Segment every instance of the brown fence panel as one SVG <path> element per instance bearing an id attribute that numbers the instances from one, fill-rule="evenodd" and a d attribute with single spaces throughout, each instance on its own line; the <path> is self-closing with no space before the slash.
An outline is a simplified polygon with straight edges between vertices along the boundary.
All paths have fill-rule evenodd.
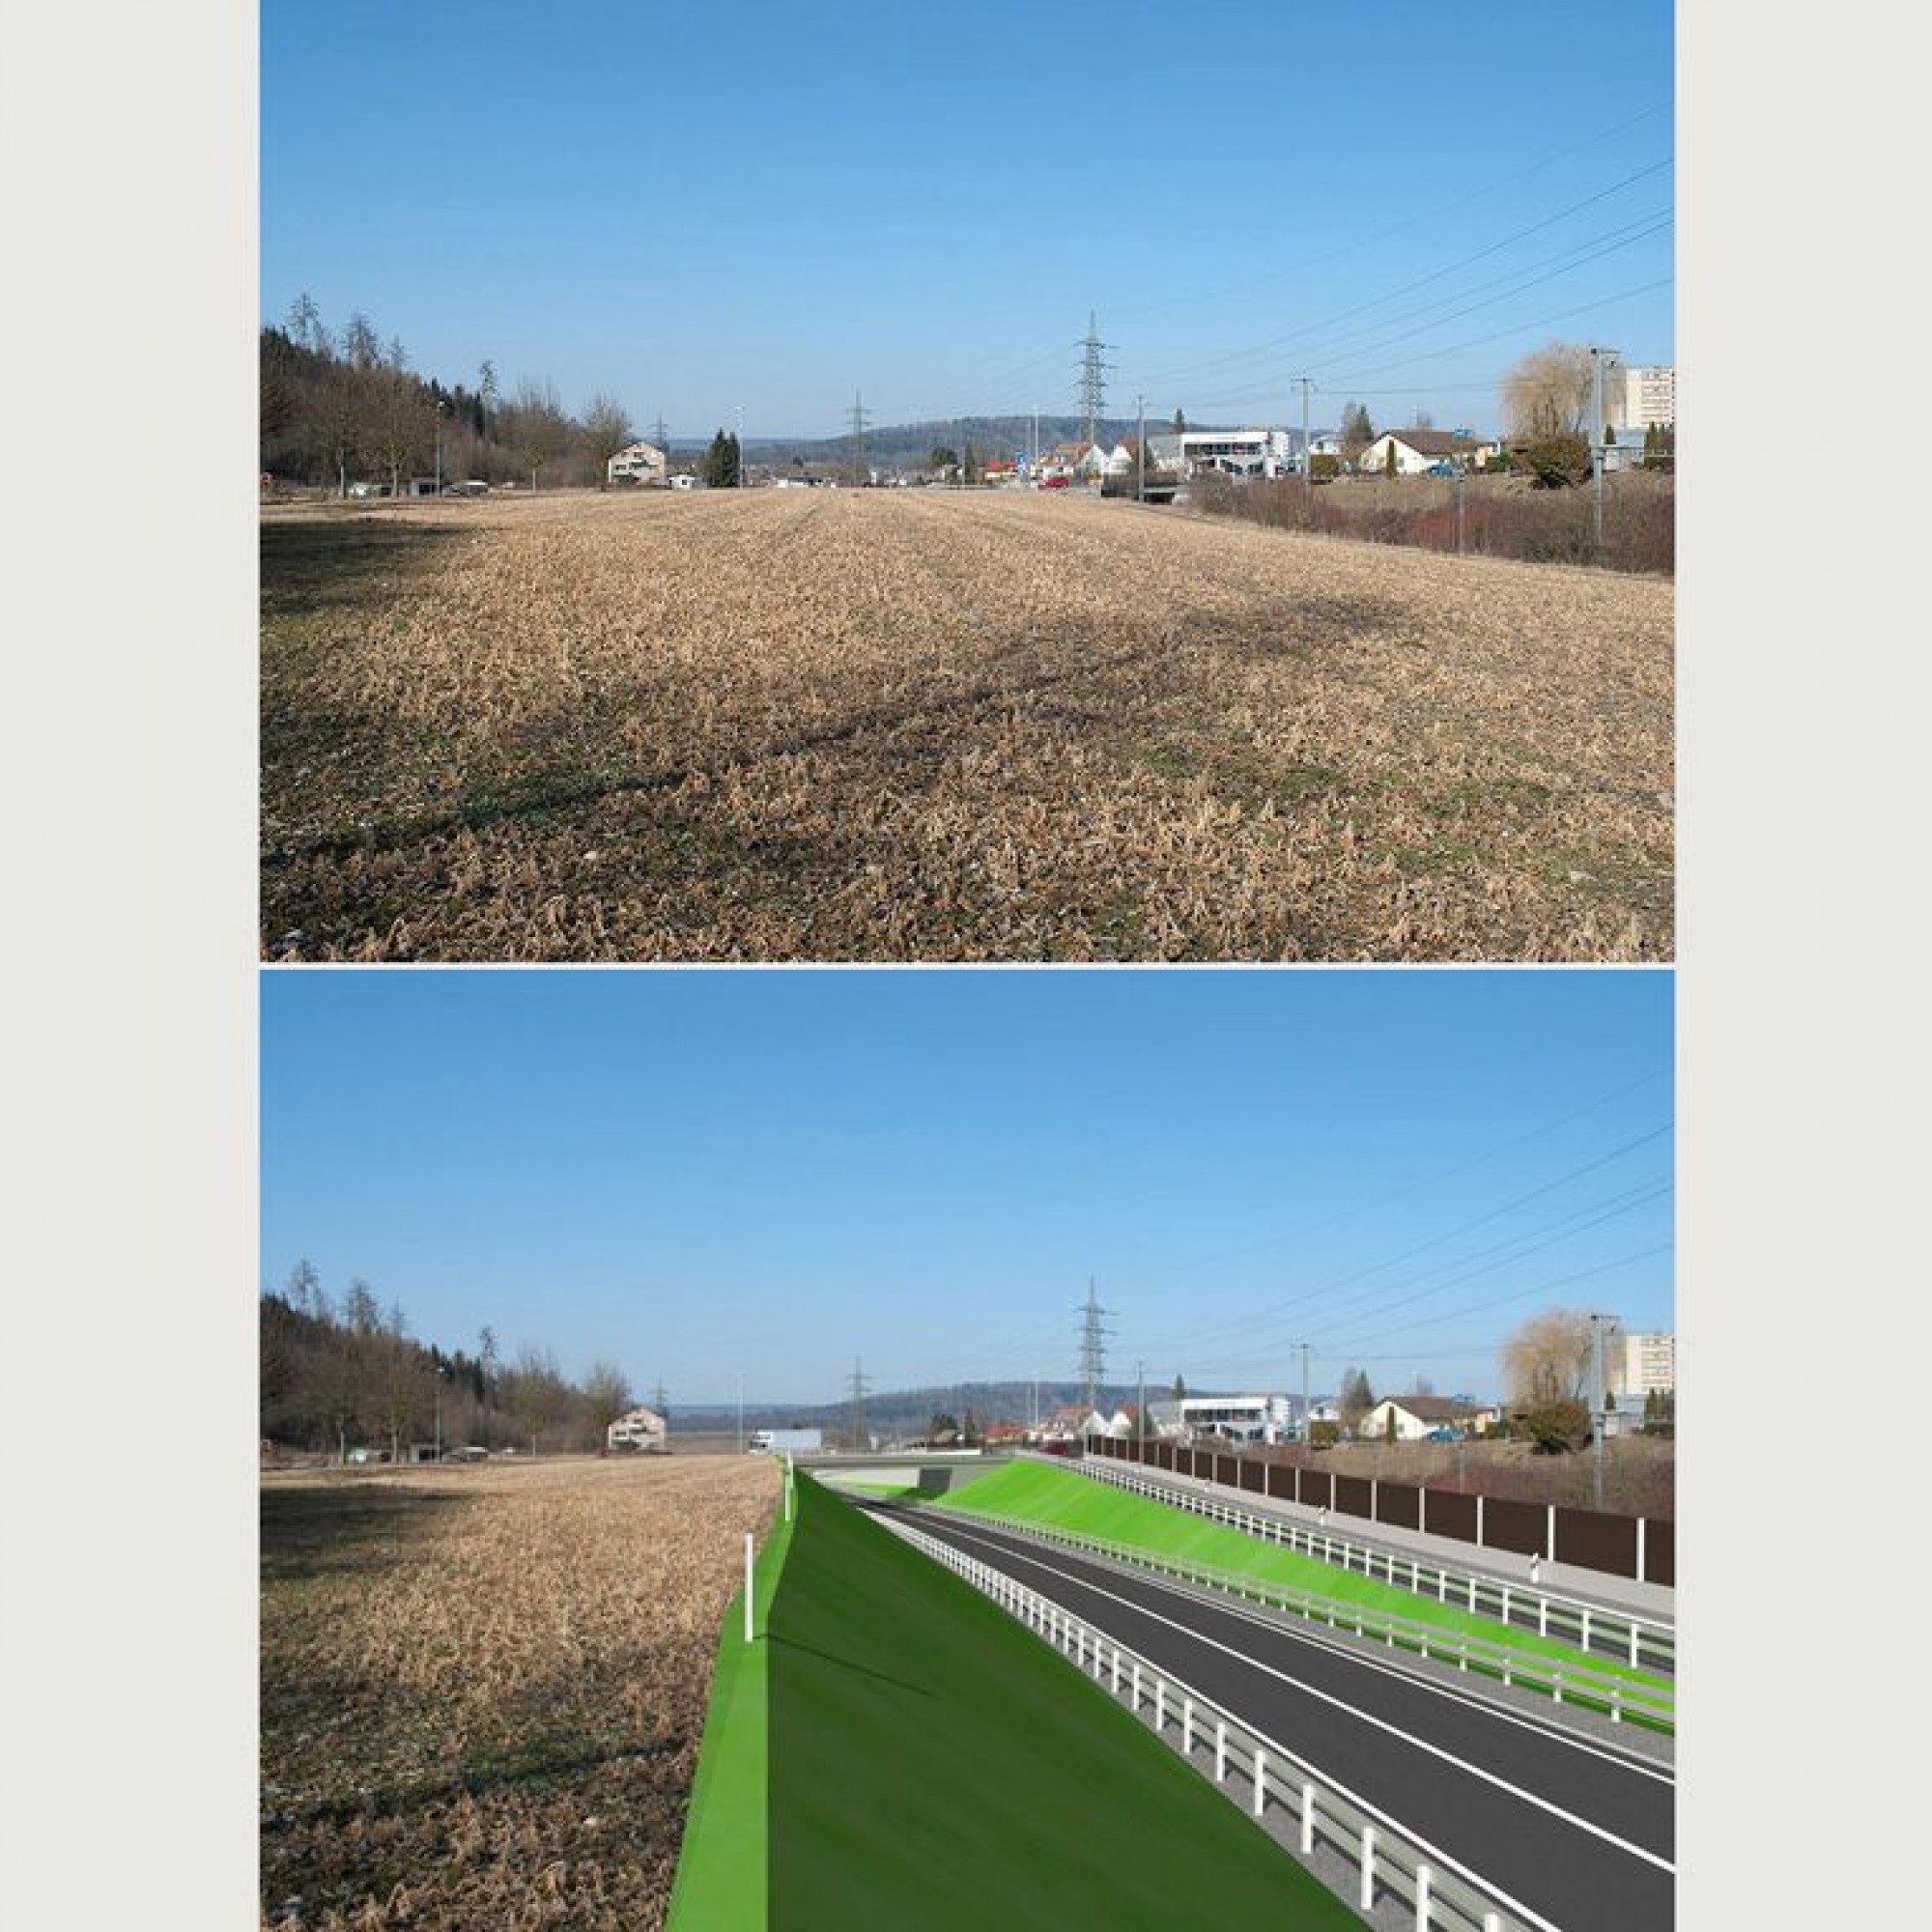
<path id="1" fill-rule="evenodd" d="M 1646 1520 L 1644 1547 L 1644 1580 L 1674 1588 L 1674 1521 L 1650 1519 Z"/>
<path id="2" fill-rule="evenodd" d="M 1172 1470 L 1175 1463 L 1175 1452 L 1172 1444 L 1165 1442 L 1157 1442 L 1151 1446 L 1156 1466 L 1166 1470 Z"/>
<path id="3" fill-rule="evenodd" d="M 1297 1501 L 1303 1505 L 1320 1509 L 1334 1507 L 1333 1483 L 1332 1472 L 1326 1469 L 1302 1468 L 1298 1471 Z"/>
<path id="4" fill-rule="evenodd" d="M 1425 1520 L 1422 1525 L 1431 1535 L 1439 1535 L 1473 1544 L 1478 1541 L 1478 1498 L 1474 1495 L 1431 1488 L 1425 1491 Z"/>
<path id="5" fill-rule="evenodd" d="M 1295 1470 L 1293 1465 L 1277 1463 L 1268 1466 L 1266 1473 L 1266 1493 L 1271 1497 L 1293 1500 L 1295 1496 Z"/>
<path id="6" fill-rule="evenodd" d="M 1555 1560 L 1611 1575 L 1633 1577 L 1636 1575 L 1636 1519 L 1603 1512 L 1559 1508 L 1556 1513 Z"/>
<path id="7" fill-rule="evenodd" d="M 1483 1546 L 1526 1555 L 1543 1553 L 1548 1513 L 1546 1506 L 1489 1496 L 1483 1501 Z"/>
<path id="8" fill-rule="evenodd" d="M 1375 1499 L 1376 1520 L 1380 1522 L 1412 1530 L 1420 1527 L 1420 1487 L 1379 1480 L 1376 1487 Z"/>
<path id="9" fill-rule="evenodd" d="M 1265 1491 L 1267 1468 L 1264 1463 L 1254 1459 L 1243 1457 L 1238 1460 L 1239 1483 L 1242 1490 L 1254 1492 L 1262 1492 Z"/>
<path id="10" fill-rule="evenodd" d="M 1337 1513 L 1365 1520 L 1372 1517 L 1372 1485 L 1368 1478 L 1337 1474 L 1333 1478 L 1334 1499 L 1330 1507 Z"/>
<path id="11" fill-rule="evenodd" d="M 1234 1456 L 1215 1451 L 1212 1458 L 1212 1480 L 1225 1487 L 1238 1488 L 1238 1474 L 1236 1466 L 1236 1460 Z"/>

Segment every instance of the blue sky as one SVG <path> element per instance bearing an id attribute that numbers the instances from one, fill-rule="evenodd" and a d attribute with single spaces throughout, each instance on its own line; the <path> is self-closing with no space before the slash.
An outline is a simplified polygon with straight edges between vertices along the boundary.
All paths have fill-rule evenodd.
<path id="1" fill-rule="evenodd" d="M 329 970 L 262 976 L 261 1282 L 274 1288 L 305 1255 L 336 1296 L 358 1274 L 426 1340 L 469 1348 L 486 1322 L 504 1349 L 548 1345 L 574 1375 L 601 1354 L 682 1402 L 750 1401 L 836 1401 L 857 1356 L 876 1388 L 1072 1374 L 1090 1276 L 1110 1315 L 1110 1375 L 1299 1388 L 1299 1341 L 1310 1342 L 1318 1388 L 1363 1365 L 1378 1387 L 1498 1393 L 1497 1344 L 1527 1316 L 1550 1305 L 1602 1308 L 1639 1327 L 1672 1327 L 1672 978 L 1666 971 Z"/>
<path id="2" fill-rule="evenodd" d="M 1654 0 L 1493 0 L 1462 9 L 1407 0 L 1374 7 L 1060 0 L 965 10 L 858 0 L 836 6 L 576 4 L 552 11 L 476 0 L 310 7 L 268 0 L 261 20 L 261 314 L 275 323 L 305 290 L 334 327 L 362 309 L 423 373 L 469 383 L 486 355 L 509 387 L 522 376 L 552 380 L 570 409 L 609 389 L 638 421 L 695 438 L 744 415 L 748 437 L 837 434 L 857 392 L 875 423 L 1075 407 L 1078 348 L 1092 311 L 1109 347 L 1108 411 L 1127 414 L 1139 391 L 1155 416 L 1298 423 L 1303 374 L 1318 428 L 1359 399 L 1378 422 L 1496 427 L 1496 382 L 1519 355 L 1552 339 L 1606 344 L 1635 362 L 1673 362 L 1673 8 Z"/>

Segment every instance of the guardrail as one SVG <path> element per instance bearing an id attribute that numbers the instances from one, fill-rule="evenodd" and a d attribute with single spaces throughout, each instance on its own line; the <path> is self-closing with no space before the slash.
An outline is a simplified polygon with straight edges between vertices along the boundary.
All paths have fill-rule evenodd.
<path id="1" fill-rule="evenodd" d="M 1632 1666 L 1674 1673 L 1677 1665 L 1673 1626 L 1553 1593 L 1378 1548 L 1232 1503 L 1213 1493 L 1182 1488 L 1141 1475 L 1135 1467 L 1089 1458 L 1072 1464 L 1063 1459 L 1037 1459 L 1188 1511 L 1309 1556 L 1421 1595 L 1430 1595 L 1513 1626 L 1534 1627 L 1539 1635 L 1575 1643 L 1579 1650 L 1614 1654 Z"/>
<path id="2" fill-rule="evenodd" d="M 1346 1864 L 1356 1904 L 1365 1914 L 1391 1897 L 1411 1912 L 1418 1932 L 1531 1932 L 1542 1921 L 1524 1918 L 1506 1895 L 1271 1738 L 1242 1721 L 1179 1677 L 997 1569 L 888 1514 L 881 1519 L 897 1534 L 959 1575 L 1117 1695 L 1185 1761 L 1206 1775 L 1210 1752 L 1213 1783 L 1246 1788 L 1246 1803 L 1257 1820 L 1281 1826 L 1283 1809 L 1297 1821 L 1296 1842 L 1303 1861 L 1330 1853 Z"/>
<path id="3" fill-rule="evenodd" d="M 1443 1629 L 1409 1618 L 1367 1608 L 1262 1578 L 1065 1529 L 998 1519 L 991 1526 L 1254 1603 L 1356 1637 L 1415 1654 L 1420 1658 L 1552 1697 L 1553 1702 L 1600 1712 L 1616 1724 L 1629 1720 L 1658 1731 L 1674 1733 L 1674 1690 L 1609 1675 L 1585 1663 L 1570 1664 L 1516 1650 L 1508 1644 Z M 950 1520 L 966 1525 L 975 1520 L 961 1513 L 948 1513 Z M 907 1515 L 923 1513 L 923 1505 L 899 1506 Z"/>

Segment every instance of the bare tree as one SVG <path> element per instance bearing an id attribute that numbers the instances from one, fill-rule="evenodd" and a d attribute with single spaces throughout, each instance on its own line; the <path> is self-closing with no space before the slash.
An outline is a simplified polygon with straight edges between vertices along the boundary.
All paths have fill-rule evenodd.
<path id="1" fill-rule="evenodd" d="M 317 444 L 337 470 L 339 496 L 348 496 L 349 468 L 363 451 L 365 407 L 360 379 L 349 368 L 335 366 L 325 381 L 315 405 L 313 422 Z"/>
<path id="2" fill-rule="evenodd" d="M 1565 343 L 1551 343 L 1521 357 L 1504 380 L 1504 412 L 1510 436 L 1525 442 L 1582 433 L 1590 416 L 1593 376 L 1589 348 Z"/>
<path id="3" fill-rule="evenodd" d="M 559 457 L 567 445 L 569 425 L 552 384 L 526 378 L 520 383 L 516 398 L 499 413 L 499 437 L 528 474 L 532 491 L 537 489 L 541 470 Z"/>
<path id="4" fill-rule="evenodd" d="M 410 1334 L 400 1306 L 393 1308 L 379 1332 L 367 1338 L 372 1419 L 388 1439 L 391 1463 L 401 1463 L 403 1441 L 423 1412 L 429 1398 L 429 1364 Z"/>
<path id="5" fill-rule="evenodd" d="M 342 350 L 343 357 L 354 370 L 367 371 L 382 365 L 384 358 L 383 347 L 372 323 L 364 313 L 357 311 L 352 315 L 344 332 Z"/>
<path id="6" fill-rule="evenodd" d="M 434 436 L 434 417 L 420 385 L 411 376 L 389 366 L 368 370 L 361 378 L 363 396 L 363 444 L 370 455 L 389 473 L 391 497 L 401 497 L 401 474 L 415 463 Z"/>
<path id="7" fill-rule="evenodd" d="M 608 394 L 598 393 L 588 404 L 582 423 L 584 448 L 593 465 L 595 479 L 600 489 L 607 482 L 609 461 L 634 440 L 633 427 L 621 404 Z"/>
<path id="8" fill-rule="evenodd" d="M 609 1425 L 634 1406 L 631 1386 L 622 1370 L 612 1362 L 601 1358 L 592 1364 L 582 1386 L 582 1408 L 586 1447 L 602 1447 Z"/>
<path id="9" fill-rule="evenodd" d="M 571 1393 L 550 1350 L 526 1345 L 520 1350 L 516 1363 L 504 1376 L 505 1391 L 511 1417 L 520 1438 L 528 1442 L 530 1455 L 537 1455 L 542 1438 L 552 1431 L 568 1410 Z"/>
<path id="10" fill-rule="evenodd" d="M 1591 1322 L 1587 1311 L 1550 1309 L 1527 1319 L 1503 1345 L 1503 1367 L 1511 1400 L 1523 1407 L 1540 1409 L 1580 1399 L 1586 1384 L 1592 1353 Z"/>

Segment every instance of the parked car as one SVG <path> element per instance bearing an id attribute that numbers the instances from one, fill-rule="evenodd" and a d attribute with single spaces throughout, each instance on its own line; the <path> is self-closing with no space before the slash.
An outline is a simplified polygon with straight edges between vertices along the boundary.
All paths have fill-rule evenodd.
<path id="1" fill-rule="evenodd" d="M 1427 472 L 1431 477 L 1453 478 L 1460 474 L 1459 465 L 1447 460 L 1440 460 L 1429 466 Z"/>
<path id="2" fill-rule="evenodd" d="M 1463 1439 L 1463 1432 L 1454 1426 L 1444 1424 L 1429 1432 L 1427 1440 L 1438 1442 L 1455 1442 Z"/>

